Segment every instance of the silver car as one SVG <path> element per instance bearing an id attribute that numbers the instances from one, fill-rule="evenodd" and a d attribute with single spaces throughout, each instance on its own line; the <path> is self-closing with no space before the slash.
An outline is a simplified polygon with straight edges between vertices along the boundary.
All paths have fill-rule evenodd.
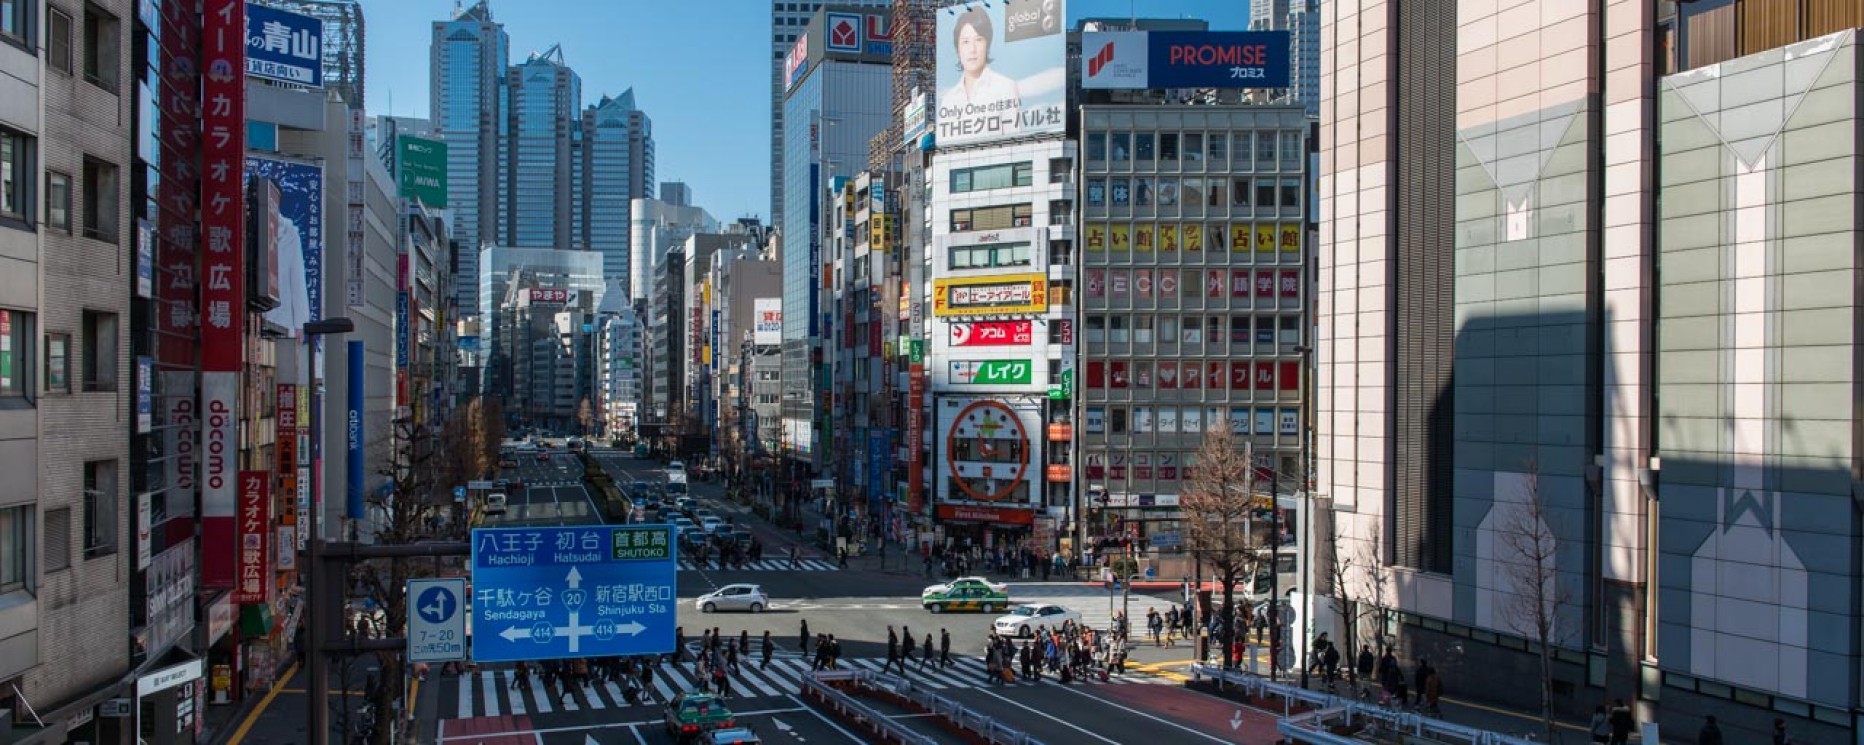
<path id="1" fill-rule="evenodd" d="M 769 598 L 759 585 L 751 584 L 732 584 L 703 595 L 695 599 L 695 607 L 702 612 L 709 613 L 717 611 L 743 610 L 759 614 L 769 607 Z"/>

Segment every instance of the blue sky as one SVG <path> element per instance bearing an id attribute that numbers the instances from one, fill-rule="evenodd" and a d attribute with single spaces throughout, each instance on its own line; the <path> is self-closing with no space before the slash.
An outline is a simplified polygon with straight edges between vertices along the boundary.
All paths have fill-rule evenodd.
<path id="1" fill-rule="evenodd" d="M 769 4 L 763 0 L 492 0 L 493 17 L 506 26 L 515 63 L 530 53 L 561 43 L 566 60 L 582 79 L 584 103 L 634 87 L 637 102 L 655 122 L 657 181 L 683 180 L 692 186 L 696 202 L 724 221 L 751 214 L 768 218 Z M 451 17 L 455 0 L 363 0 L 367 31 L 366 96 L 369 113 L 426 116 L 431 22 Z M 1145 16 L 1205 18 L 1218 30 L 1238 30 L 1246 26 L 1248 3 L 1237 0 L 1070 0 L 1069 17 Z"/>

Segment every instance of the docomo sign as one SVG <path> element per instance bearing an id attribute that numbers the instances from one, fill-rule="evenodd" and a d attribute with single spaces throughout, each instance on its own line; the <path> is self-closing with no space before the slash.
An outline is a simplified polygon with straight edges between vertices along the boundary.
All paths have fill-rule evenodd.
<path id="1" fill-rule="evenodd" d="M 1026 345 L 1032 343 L 1032 322 L 1027 320 L 1015 321 L 967 322 L 951 323 L 950 347 Z"/>
<path id="2" fill-rule="evenodd" d="M 238 452 L 238 406 L 243 353 L 246 348 L 243 329 L 246 312 L 244 269 L 245 203 L 243 186 L 245 147 L 245 0 L 207 0 L 202 7 L 202 139 L 200 219 L 205 238 L 201 255 L 200 314 L 204 471 L 201 512 L 203 520 L 201 583 L 208 588 L 227 588 L 235 585 L 236 460 Z"/>

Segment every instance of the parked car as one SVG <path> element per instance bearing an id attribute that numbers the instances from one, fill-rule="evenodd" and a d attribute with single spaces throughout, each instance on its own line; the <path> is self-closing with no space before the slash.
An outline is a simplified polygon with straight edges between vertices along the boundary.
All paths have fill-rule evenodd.
<path id="1" fill-rule="evenodd" d="M 515 457 L 507 456 L 502 456 L 498 463 L 499 468 L 517 468 L 519 464 Z"/>
<path id="2" fill-rule="evenodd" d="M 721 700 L 711 694 L 686 691 L 675 696 L 666 703 L 664 718 L 666 732 L 678 743 L 695 742 L 712 731 L 736 726 L 734 716 Z"/>
<path id="3" fill-rule="evenodd" d="M 504 515 L 507 511 L 507 504 L 508 498 L 506 494 L 496 492 L 487 495 L 484 504 L 483 513 L 489 515 Z"/>
<path id="4" fill-rule="evenodd" d="M 761 613 L 769 606 L 769 598 L 758 584 L 732 584 L 698 597 L 695 601 L 695 607 L 702 612 L 708 613 L 727 610 L 744 610 L 753 613 Z"/>
<path id="5" fill-rule="evenodd" d="M 1056 629 L 1068 621 L 1072 621 L 1079 626 L 1082 622 L 1080 613 L 1060 605 L 1052 604 L 1029 604 L 1019 606 L 1006 615 L 997 618 L 993 623 L 993 630 L 1000 635 L 1012 635 L 1020 637 L 1031 637 L 1038 628 Z"/>

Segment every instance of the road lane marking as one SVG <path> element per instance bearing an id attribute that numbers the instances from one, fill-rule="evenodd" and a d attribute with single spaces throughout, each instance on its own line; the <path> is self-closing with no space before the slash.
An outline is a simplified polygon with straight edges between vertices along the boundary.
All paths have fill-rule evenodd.
<path id="1" fill-rule="evenodd" d="M 232 735 L 228 741 L 228 745 L 239 745 L 256 722 L 272 703 L 278 694 L 282 691 L 285 682 L 291 679 L 298 669 L 298 664 L 294 663 L 280 680 L 262 699 Z"/>
<path id="2" fill-rule="evenodd" d="M 807 706 L 794 694 L 787 697 L 798 704 L 804 710 L 811 714 L 837 732 L 848 738 L 852 743 L 866 743 L 866 739 L 856 736 L 840 725 L 812 707 Z"/>
<path id="3" fill-rule="evenodd" d="M 661 725 L 665 721 L 660 719 L 621 722 L 609 722 L 541 728 L 516 729 L 495 734 L 502 735 L 522 735 L 529 734 L 537 736 L 541 739 L 541 735 L 588 730 L 626 728 Z M 802 706 L 800 700 L 797 707 L 764 709 L 753 711 L 733 712 L 734 716 L 759 716 L 792 713 L 808 710 L 806 706 Z M 442 741 L 481 740 L 488 737 L 490 733 L 473 733 L 441 737 Z M 790 700 L 795 700 L 794 696 L 789 696 Z"/>
<path id="4" fill-rule="evenodd" d="M 1120 745 L 1117 741 L 1109 739 L 1084 728 L 1034 708 L 1000 695 L 978 688 L 975 693 L 992 697 L 1050 720 L 1069 728 L 1080 732 L 1088 737 L 1113 745 Z"/>
<path id="5" fill-rule="evenodd" d="M 1181 724 L 1167 720 L 1115 702 L 1106 698 L 1086 693 L 1052 681 L 1043 681 L 1061 690 L 1098 701 L 1105 705 L 1114 707 L 1135 715 L 1175 728 L 1204 739 L 1219 743 L 1227 743 L 1227 741 Z"/>

